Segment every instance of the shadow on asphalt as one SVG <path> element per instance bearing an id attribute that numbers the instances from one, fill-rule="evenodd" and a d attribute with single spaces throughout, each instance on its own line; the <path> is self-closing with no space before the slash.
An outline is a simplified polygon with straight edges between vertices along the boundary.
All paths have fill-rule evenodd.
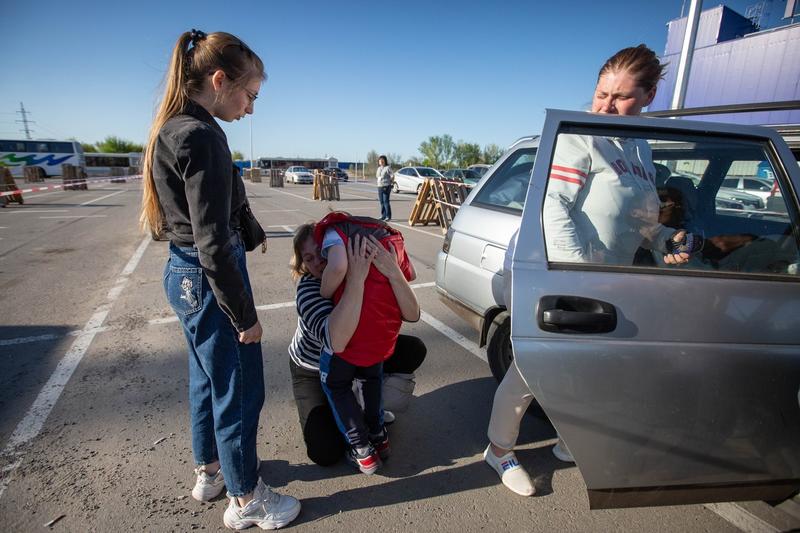
<path id="1" fill-rule="evenodd" d="M 387 506 L 499 485 L 498 475 L 481 459 L 487 443 L 486 431 L 496 384 L 493 378 L 481 378 L 447 385 L 417 397 L 407 412 L 398 415 L 398 419 L 390 428 L 392 456 L 374 476 L 376 480 L 383 478 L 383 483 L 343 490 L 330 497 L 303 498 L 303 511 L 297 524 L 307 523 L 346 511 Z M 538 496 L 552 494 L 552 477 L 555 470 L 574 466 L 559 461 L 552 455 L 550 444 L 531 448 L 530 444 L 555 438 L 556 433 L 547 420 L 534 416 L 526 416 L 521 425 L 517 456 L 534 479 Z M 261 472 L 273 486 L 281 487 L 294 480 L 309 482 L 334 477 L 362 475 L 343 461 L 332 467 L 322 467 L 312 464 L 291 465 L 282 460 L 264 460 L 261 465 Z"/>

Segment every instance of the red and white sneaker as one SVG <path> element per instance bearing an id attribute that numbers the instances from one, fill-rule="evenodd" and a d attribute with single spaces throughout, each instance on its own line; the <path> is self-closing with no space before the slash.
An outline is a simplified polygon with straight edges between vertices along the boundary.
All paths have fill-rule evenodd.
<path id="1" fill-rule="evenodd" d="M 370 475 L 374 473 L 379 467 L 381 463 L 379 456 L 372 444 L 361 448 L 350 447 L 346 454 L 346 459 L 363 473 Z"/>
<path id="2" fill-rule="evenodd" d="M 384 428 L 381 432 L 375 435 L 370 435 L 369 438 L 371 445 L 372 445 L 382 461 L 387 460 L 390 455 L 390 446 L 388 434 L 388 431 Z"/>

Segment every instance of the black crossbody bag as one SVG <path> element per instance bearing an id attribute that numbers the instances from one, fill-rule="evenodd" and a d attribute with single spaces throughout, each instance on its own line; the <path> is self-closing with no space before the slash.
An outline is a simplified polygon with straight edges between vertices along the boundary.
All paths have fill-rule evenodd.
<path id="1" fill-rule="evenodd" d="M 240 211 L 240 226 L 242 240 L 246 250 L 251 251 L 255 250 L 261 244 L 261 252 L 266 254 L 267 244 L 266 234 L 250 209 L 249 202 L 246 200 Z"/>

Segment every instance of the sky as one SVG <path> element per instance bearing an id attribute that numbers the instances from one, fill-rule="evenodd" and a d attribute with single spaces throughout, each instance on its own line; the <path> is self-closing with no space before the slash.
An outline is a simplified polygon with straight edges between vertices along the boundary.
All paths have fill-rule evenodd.
<path id="1" fill-rule="evenodd" d="M 5 66 L 0 91 L 0 138 L 22 137 L 17 110 L 23 101 L 36 138 L 75 139 L 92 143 L 113 135 L 144 144 L 161 94 L 169 55 L 180 33 L 194 28 L 233 33 L 246 42 L 264 61 L 268 77 L 261 89 L 253 117 L 222 125 L 232 149 L 251 157 L 251 131 L 254 157 L 335 157 L 342 161 L 362 161 L 370 150 L 399 154 L 403 159 L 418 155 L 419 144 L 430 136 L 448 134 L 457 140 L 505 147 L 521 136 L 539 133 L 546 108 L 587 109 L 598 71 L 605 60 L 620 48 L 644 43 L 662 55 L 666 41 L 668 21 L 679 17 L 689 0 L 457 1 L 237 1 L 175 0 L 120 2 L 2 0 L 0 43 Z M 725 4 L 743 14 L 757 0 L 730 0 Z M 783 11 L 783 1 L 773 0 L 771 10 Z M 704 10 L 720 4 L 706 1 Z"/>

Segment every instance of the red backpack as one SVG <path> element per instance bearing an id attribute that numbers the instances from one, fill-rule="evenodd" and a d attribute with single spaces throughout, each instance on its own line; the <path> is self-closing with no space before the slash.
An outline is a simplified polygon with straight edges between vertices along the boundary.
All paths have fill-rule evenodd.
<path id="1" fill-rule="evenodd" d="M 364 367 L 371 366 L 388 358 L 393 352 L 402 321 L 400 309 L 388 279 L 372 265 L 365 282 L 363 302 L 358 325 L 345 350 L 336 354 L 356 366 Z M 332 228 L 337 232 L 346 246 L 350 239 L 357 235 L 364 237 L 372 234 L 388 251 L 390 243 L 394 247 L 401 270 L 408 281 L 414 278 L 413 268 L 406 252 L 402 234 L 384 222 L 370 217 L 354 216 L 344 212 L 331 212 L 315 225 L 314 238 L 317 244 L 321 246 L 326 231 Z M 335 291 L 333 301 L 338 304 L 344 291 L 345 281 Z"/>

